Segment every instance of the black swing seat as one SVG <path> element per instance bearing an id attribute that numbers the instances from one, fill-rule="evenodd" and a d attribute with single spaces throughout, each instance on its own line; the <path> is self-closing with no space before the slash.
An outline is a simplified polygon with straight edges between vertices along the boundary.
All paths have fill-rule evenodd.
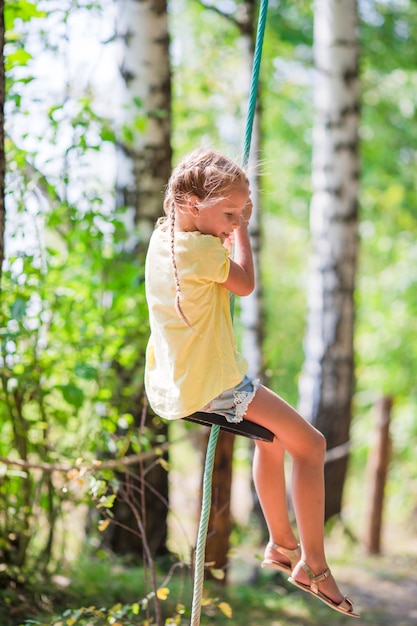
<path id="1" fill-rule="evenodd" d="M 266 428 L 252 422 L 245 420 L 238 423 L 229 423 L 224 416 L 215 413 L 197 412 L 182 419 L 205 426 L 210 427 L 213 425 L 218 425 L 223 430 L 232 434 L 246 437 L 253 439 L 272 442 L 274 438 L 274 434 Z"/>

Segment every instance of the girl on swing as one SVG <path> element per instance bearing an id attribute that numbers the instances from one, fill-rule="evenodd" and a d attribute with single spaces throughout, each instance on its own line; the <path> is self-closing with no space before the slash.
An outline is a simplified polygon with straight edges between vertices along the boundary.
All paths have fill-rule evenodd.
<path id="1" fill-rule="evenodd" d="M 249 295 L 254 287 L 254 271 L 248 227 L 252 209 L 248 179 L 244 171 L 226 156 L 211 150 L 197 150 L 185 157 L 174 170 L 167 186 L 164 205 L 165 217 L 159 220 L 152 236 L 147 254 L 145 279 L 151 331 L 146 356 L 145 382 L 148 399 L 155 413 L 166 419 L 179 419 L 198 411 L 219 413 L 230 422 L 239 422 L 244 418 L 272 431 L 275 436 L 273 442 L 256 441 L 253 468 L 254 482 L 270 535 L 262 565 L 289 573 L 289 580 L 298 587 L 314 595 L 334 609 L 349 616 L 357 617 L 350 599 L 342 595 L 328 567 L 324 551 L 324 462 L 326 443 L 322 434 L 306 421 L 279 396 L 246 375 L 247 362 L 237 350 L 233 331 L 229 300 L 230 292 L 239 296 Z M 285 450 L 293 457 L 292 496 L 299 536 L 299 544 L 290 524 L 287 507 L 284 467 Z M 229 256 L 234 241 L 234 260 Z"/>

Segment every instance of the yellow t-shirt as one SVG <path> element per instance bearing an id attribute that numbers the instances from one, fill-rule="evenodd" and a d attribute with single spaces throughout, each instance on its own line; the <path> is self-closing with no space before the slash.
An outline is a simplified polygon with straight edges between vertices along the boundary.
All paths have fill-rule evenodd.
<path id="1" fill-rule="evenodd" d="M 147 255 L 145 271 L 146 296 L 148 303 L 151 333 L 146 353 L 145 386 L 150 405 L 157 414 L 170 420 L 185 417 L 201 409 L 223 391 L 236 385 L 243 379 L 248 367 L 246 360 L 237 350 L 230 311 L 229 291 L 220 284 L 225 281 L 229 273 L 230 261 L 228 252 L 217 237 L 196 232 L 176 232 L 175 237 L 175 256 L 181 287 L 181 307 L 192 328 L 188 327 L 175 311 L 175 291 L 174 272 L 172 263 L 170 233 L 157 226 L 152 236 Z"/>

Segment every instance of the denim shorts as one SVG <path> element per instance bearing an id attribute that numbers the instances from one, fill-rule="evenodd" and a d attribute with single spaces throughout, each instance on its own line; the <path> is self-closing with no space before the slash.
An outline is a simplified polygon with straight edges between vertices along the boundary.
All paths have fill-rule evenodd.
<path id="1" fill-rule="evenodd" d="M 209 413 L 216 413 L 224 416 L 228 422 L 234 423 L 238 423 L 242 421 L 247 411 L 248 407 L 255 395 L 260 383 L 259 379 L 251 378 L 245 375 L 242 381 L 234 387 L 226 390 L 206 405 L 201 411 Z"/>

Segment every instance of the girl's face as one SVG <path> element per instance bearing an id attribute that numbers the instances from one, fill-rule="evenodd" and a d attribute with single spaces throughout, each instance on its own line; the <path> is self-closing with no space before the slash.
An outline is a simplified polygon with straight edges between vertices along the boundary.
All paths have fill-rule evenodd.
<path id="1" fill-rule="evenodd" d="M 213 235 L 219 237 L 223 243 L 234 230 L 240 226 L 241 215 L 249 199 L 249 190 L 248 186 L 232 188 L 225 193 L 226 197 L 220 200 L 216 201 L 211 205 L 205 208 L 199 209 L 193 205 L 193 199 L 191 199 L 191 212 L 194 218 L 194 223 L 197 230 L 203 234 Z"/>

